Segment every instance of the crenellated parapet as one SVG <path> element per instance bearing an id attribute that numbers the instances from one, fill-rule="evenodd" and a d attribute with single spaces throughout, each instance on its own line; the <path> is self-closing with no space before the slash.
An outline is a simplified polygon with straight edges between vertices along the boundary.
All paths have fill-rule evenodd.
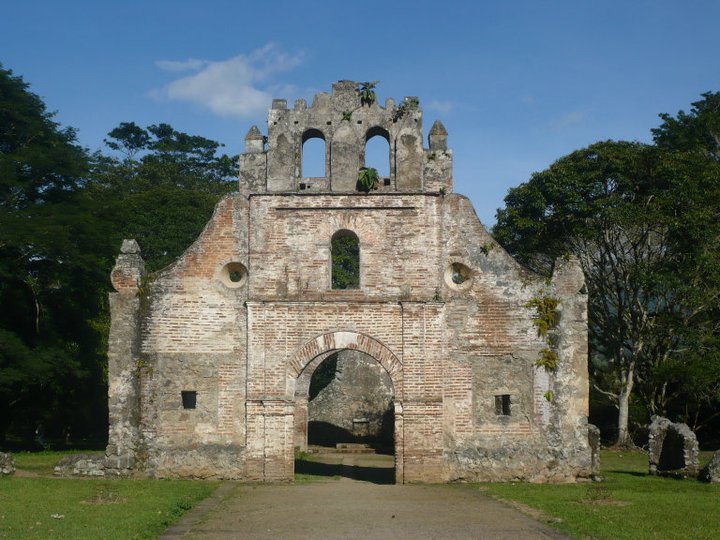
<path id="1" fill-rule="evenodd" d="M 317 93 L 311 106 L 303 99 L 298 99 L 290 109 L 285 99 L 274 99 L 268 115 L 268 133 L 265 137 L 256 126 L 252 126 L 245 139 L 245 151 L 240 158 L 240 190 L 243 194 L 270 192 L 334 192 L 349 193 L 357 191 L 358 173 L 365 165 L 367 142 L 376 137 L 380 137 L 388 143 L 389 176 L 380 178 L 376 187 L 380 192 L 452 192 L 452 153 L 447 146 L 447 130 L 437 121 L 429 134 L 428 147 L 424 149 L 422 128 L 423 112 L 416 97 L 407 97 L 399 104 L 388 98 L 383 107 L 376 101 L 362 101 L 358 83 L 351 81 L 339 81 L 333 85 L 332 93 Z M 303 170 L 303 152 L 306 142 L 312 139 L 319 139 L 325 143 L 324 175 L 320 177 L 308 177 Z"/>

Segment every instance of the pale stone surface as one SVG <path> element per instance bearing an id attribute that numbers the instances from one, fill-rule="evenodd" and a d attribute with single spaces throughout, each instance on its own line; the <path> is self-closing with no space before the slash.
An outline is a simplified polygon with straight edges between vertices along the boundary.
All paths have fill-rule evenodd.
<path id="1" fill-rule="evenodd" d="M 105 456 L 100 456 L 88 454 L 74 454 L 63 457 L 54 468 L 54 474 L 62 476 L 105 476 L 108 471 L 105 460 Z"/>
<path id="2" fill-rule="evenodd" d="M 6 476 L 14 474 L 16 469 L 14 459 L 12 455 L 13 454 L 0 452 L 0 476 Z"/>
<path id="3" fill-rule="evenodd" d="M 447 148 L 447 131 L 437 122 L 428 135 L 429 148 L 423 148 L 422 107 L 399 107 L 393 100 L 362 106 L 353 81 L 339 81 L 330 93 L 317 94 L 311 106 L 299 99 L 290 110 L 286 100 L 276 100 L 268 114 L 268 136 L 251 127 L 240 162 L 239 192 L 221 199 L 203 233 L 175 263 L 148 279 L 137 244 L 125 242 L 112 276 L 109 382 L 110 428 L 106 467 L 115 475 L 137 471 L 156 476 L 210 477 L 270 481 L 293 479 L 293 449 L 307 447 L 308 389 L 312 374 L 327 356 L 348 349 L 369 355 L 377 372 L 384 372 L 392 402 L 396 481 L 496 480 L 569 481 L 592 475 L 591 449 L 588 442 L 587 299 L 582 273 L 575 260 L 559 260 L 550 283 L 519 266 L 488 234 L 467 198 L 453 193 L 452 151 Z M 331 238 L 340 231 L 350 230 L 360 241 L 359 289 L 332 289 Z M 368 194 L 356 192 L 358 168 L 364 165 L 366 141 L 376 135 L 389 142 L 390 176 Z M 325 141 L 325 177 L 308 179 L 302 174 L 302 144 L 313 137 Z M 546 336 L 538 335 L 529 301 L 547 297 L 558 300 L 559 324 Z M 543 349 L 552 349 L 559 359 L 554 371 L 534 365 Z M 243 268 L 242 278 L 231 284 L 227 268 Z"/>

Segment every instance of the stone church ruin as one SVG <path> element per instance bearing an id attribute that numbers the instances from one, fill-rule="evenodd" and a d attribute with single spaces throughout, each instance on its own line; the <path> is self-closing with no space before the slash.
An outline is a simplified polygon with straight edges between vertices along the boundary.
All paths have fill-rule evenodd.
<path id="1" fill-rule="evenodd" d="M 488 234 L 467 198 L 453 192 L 453 158 L 442 123 L 435 122 L 423 147 L 423 112 L 416 97 L 381 105 L 358 90 L 357 82 L 339 81 L 329 93 L 318 93 L 309 107 L 301 98 L 290 108 L 285 100 L 273 100 L 265 136 L 254 125 L 246 135 L 237 193 L 222 198 L 201 235 L 173 265 L 146 276 L 140 248 L 134 240 L 125 240 L 111 277 L 116 292 L 110 294 L 112 317 L 109 347 L 109 440 L 105 461 L 107 473 L 265 481 L 292 481 L 295 448 L 306 449 L 314 422 L 327 422 L 355 436 L 385 436 L 394 454 L 397 483 L 489 480 L 568 481 L 591 476 L 591 451 L 588 443 L 587 300 L 582 272 L 574 260 L 558 260 L 551 281 L 522 269 Z M 369 142 L 386 145 L 389 174 L 375 178 L 364 167 Z M 304 151 L 309 141 L 324 147 L 324 174 L 316 178 L 304 175 Z M 342 377 L 309 398 L 314 373 L 331 360 Z M 353 393 L 341 378 L 362 378 L 365 390 Z"/>

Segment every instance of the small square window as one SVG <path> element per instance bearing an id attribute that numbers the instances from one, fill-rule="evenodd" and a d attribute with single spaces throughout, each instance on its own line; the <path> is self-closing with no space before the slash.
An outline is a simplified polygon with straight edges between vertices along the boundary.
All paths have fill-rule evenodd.
<path id="1" fill-rule="evenodd" d="M 196 409 L 197 399 L 197 391 L 181 391 L 182 404 L 184 409 Z"/>
<path id="2" fill-rule="evenodd" d="M 497 415 L 506 416 L 510 416 L 511 412 L 511 398 L 509 394 L 505 394 L 501 395 L 495 395 L 495 411 Z"/>

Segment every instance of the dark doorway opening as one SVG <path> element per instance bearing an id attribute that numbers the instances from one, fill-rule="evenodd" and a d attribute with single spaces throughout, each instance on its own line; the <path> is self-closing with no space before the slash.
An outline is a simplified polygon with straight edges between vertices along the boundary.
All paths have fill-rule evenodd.
<path id="1" fill-rule="evenodd" d="M 363 352 L 345 349 L 331 354 L 315 368 L 309 383 L 307 413 L 307 450 L 296 454 L 295 473 L 325 476 L 340 476 L 377 483 L 395 483 L 394 445 L 395 434 L 394 430 L 395 418 L 393 402 L 394 395 L 392 382 L 387 372 L 374 358 Z"/>

